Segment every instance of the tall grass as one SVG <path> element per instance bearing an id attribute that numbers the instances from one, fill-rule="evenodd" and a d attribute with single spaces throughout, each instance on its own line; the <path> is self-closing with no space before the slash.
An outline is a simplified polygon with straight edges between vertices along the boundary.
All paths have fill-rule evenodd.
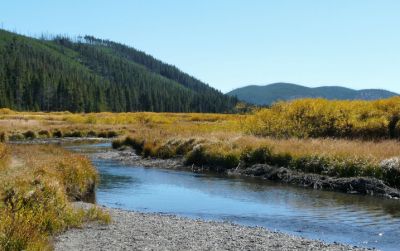
<path id="1" fill-rule="evenodd" d="M 92 191 L 97 180 L 97 172 L 85 157 L 73 154 L 55 146 L 8 146 L 0 145 L 0 151 L 5 152 L 9 160 L 0 170 L 0 250 L 45 250 L 52 249 L 49 240 L 50 236 L 70 227 L 78 226 L 87 220 L 101 219 L 109 222 L 109 216 L 97 209 L 93 212 L 86 213 L 81 210 L 74 210 L 69 201 L 83 198 Z"/>
<path id="2" fill-rule="evenodd" d="M 113 146 L 119 148 L 124 145 L 131 146 L 136 152 L 144 157 L 170 158 L 178 156 L 184 157 L 186 164 L 191 165 L 203 166 L 215 171 L 223 171 L 234 168 L 246 168 L 256 164 L 267 164 L 275 166 L 282 166 L 305 172 L 321 174 L 337 177 L 345 177 L 366 176 L 380 179 L 395 187 L 400 187 L 400 161 L 396 162 L 396 158 L 400 152 L 400 144 L 396 141 L 390 141 L 368 142 L 357 140 L 311 139 L 284 139 L 262 138 L 251 136 L 243 136 L 232 134 L 211 134 L 193 137 L 177 136 L 175 132 L 169 135 L 164 130 L 163 134 L 157 133 L 153 134 L 149 132 L 131 135 L 114 141 Z"/>
<path id="3" fill-rule="evenodd" d="M 0 171 L 4 170 L 7 166 L 9 164 L 10 158 L 9 153 L 8 155 L 8 150 L 5 144 L 1 143 L 0 144 Z"/>

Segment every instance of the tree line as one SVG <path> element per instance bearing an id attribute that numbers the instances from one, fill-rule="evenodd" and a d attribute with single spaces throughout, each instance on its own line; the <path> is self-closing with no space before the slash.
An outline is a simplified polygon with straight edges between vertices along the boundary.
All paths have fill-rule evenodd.
<path id="1" fill-rule="evenodd" d="M 87 36 L 83 39 L 74 41 L 66 37 L 57 36 L 50 39 L 35 39 L 0 30 L 0 107 L 7 107 L 15 110 L 44 111 L 96 112 L 105 111 L 121 112 L 136 111 L 175 112 L 232 112 L 238 100 L 225 95 L 174 67 L 164 63 L 144 53 L 124 45 Z"/>

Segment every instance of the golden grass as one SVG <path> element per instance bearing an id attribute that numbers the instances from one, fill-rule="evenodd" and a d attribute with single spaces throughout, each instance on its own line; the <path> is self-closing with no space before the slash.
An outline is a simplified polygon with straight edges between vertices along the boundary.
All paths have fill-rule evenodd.
<path id="1" fill-rule="evenodd" d="M 15 112 L 7 109 L 3 112 L 0 111 L 0 132 L 5 132 L 9 135 L 22 134 L 29 130 L 33 131 L 38 135 L 41 130 L 52 132 L 59 130 L 64 133 L 77 132 L 82 132 L 82 135 L 86 135 L 91 131 L 100 132 L 115 131 L 122 135 L 127 134 L 145 139 L 149 142 L 157 142 L 161 144 L 172 139 L 182 139 L 195 138 L 215 144 L 222 149 L 232 149 L 255 148 L 264 145 L 268 145 L 278 152 L 289 152 L 295 156 L 308 155 L 319 155 L 359 157 L 373 159 L 377 162 L 392 157 L 400 155 L 400 147 L 396 140 L 377 140 L 373 141 L 320 138 L 316 139 L 281 138 L 252 136 L 247 134 L 249 127 L 257 127 L 262 113 L 242 115 L 222 114 L 176 113 L 155 113 L 149 112 L 127 113 L 113 113 L 105 112 L 101 113 L 75 114 L 64 112 L 45 113 L 41 112 Z M 388 101 L 391 105 L 395 100 L 368 102 L 349 101 L 348 106 L 353 107 L 359 105 L 383 108 L 387 106 Z M 314 110 L 318 108 L 325 101 L 315 100 Z M 348 101 L 333 102 L 338 107 Z M 298 107 L 304 101 L 297 101 L 301 103 L 291 108 Z M 277 126 L 284 127 L 276 121 Z"/>
<path id="2" fill-rule="evenodd" d="M 72 153 L 59 147 L 40 145 L 11 145 L 9 150 L 13 153 L 13 158 L 24 162 L 18 166 L 18 171 L 12 170 L 16 167 L 10 167 L 7 174 L 12 177 L 12 176 L 24 174 L 27 175 L 32 174 L 39 178 L 43 173 L 44 174 L 54 180 L 58 180 L 65 189 L 67 195 L 75 199 L 82 199 L 85 195 L 86 192 L 90 192 L 98 180 L 97 175 L 97 171 L 86 157 Z"/>
<path id="3" fill-rule="evenodd" d="M 99 219 L 109 223 L 110 217 L 97 208 L 89 212 L 74 209 L 68 201 L 83 198 L 92 190 L 97 178 L 96 170 L 85 157 L 74 154 L 55 146 L 0 145 L 0 151 L 6 152 L 6 157 L 10 160 L 0 170 L 0 250 L 48 250 L 52 248 L 49 241 L 50 236 L 70 227 L 79 226 L 83 221 Z"/>
<path id="4" fill-rule="evenodd" d="M 8 150 L 5 144 L 0 143 L 0 172 L 5 169 L 8 165 L 10 160 L 10 157 L 8 153 Z"/>
<path id="5" fill-rule="evenodd" d="M 310 137 L 314 138 L 321 137 L 351 138 L 368 139 L 400 139 L 400 97 L 393 97 L 393 98 L 371 101 L 363 101 L 359 100 L 349 101 L 336 101 L 321 99 L 303 99 L 286 102 L 280 102 L 275 104 L 270 108 L 262 109 L 249 117 L 245 124 L 245 130 L 253 134 L 264 136 L 281 137 L 294 137 L 305 138 Z"/>
<path id="6" fill-rule="evenodd" d="M 7 153 L 7 149 L 5 144 L 1 144 L 0 142 L 0 160 L 2 160 L 6 157 Z"/>
<path id="7" fill-rule="evenodd" d="M 357 140 L 331 139 L 300 139 L 296 138 L 284 139 L 262 138 L 252 137 L 242 137 L 242 138 L 236 140 L 251 147 L 259 145 L 267 145 L 274 149 L 276 152 L 283 153 L 288 152 L 296 156 L 309 155 L 338 156 L 365 158 L 372 159 L 379 161 L 390 158 L 395 157 L 400 155 L 400 143 L 396 140 L 367 141 Z"/>
<path id="8" fill-rule="evenodd" d="M 63 136 L 107 135 L 107 132 L 115 132 L 121 135 L 130 135 L 139 142 L 144 141 L 142 148 L 144 155 L 167 158 L 179 154 L 189 154 L 181 149 L 192 149 L 200 144 L 202 153 L 217 165 L 229 160 L 228 165 L 235 165 L 245 151 L 268 147 L 276 154 L 283 155 L 287 154 L 294 158 L 316 156 L 320 158 L 343 159 L 350 161 L 362 161 L 377 167 L 382 160 L 400 156 L 400 144 L 395 140 L 388 140 L 390 121 L 396 119 L 400 102 L 397 98 L 378 101 L 329 101 L 318 99 L 309 99 L 277 104 L 269 109 L 263 109 L 253 114 L 211 114 L 189 113 L 156 113 L 148 112 L 126 113 L 113 113 L 105 112 L 101 113 L 75 114 L 64 112 L 45 113 L 41 112 L 18 112 L 10 111 L 0 112 L 0 117 L 5 121 L 0 126 L 0 132 L 4 132 L 9 136 L 16 135 L 16 139 L 26 137 L 31 130 L 38 137 L 47 137 L 59 130 Z M 337 139 L 324 137 L 331 133 L 335 134 Z M 348 136 L 355 136 L 348 139 L 343 138 Z M 396 127 L 393 132 L 397 134 Z"/>
<path id="9" fill-rule="evenodd" d="M 301 138 L 322 138 L 327 137 L 376 140 L 377 139 L 400 138 L 400 97 L 395 97 L 388 99 L 373 101 L 330 101 L 322 99 L 305 99 L 278 103 L 269 108 L 262 109 L 252 114 L 241 115 L 237 114 L 211 114 L 189 113 L 158 113 L 148 112 L 114 113 L 107 112 L 99 113 L 86 113 L 74 114 L 67 112 L 17 112 L 6 109 L 0 109 L 0 131 L 5 132 L 9 135 L 20 134 L 28 130 L 37 132 L 44 129 L 51 131 L 58 130 L 67 132 L 76 131 L 87 132 L 92 130 L 97 132 L 112 130 L 122 133 L 128 133 L 143 127 L 170 131 L 174 130 L 180 134 L 190 134 L 224 132 L 250 133 L 254 135 L 284 138 L 296 137 Z"/>
<path id="10" fill-rule="evenodd" d="M 212 130 L 202 130 L 195 126 L 177 126 L 170 128 L 165 127 L 159 128 L 141 128 L 130 134 L 132 137 L 151 142 L 155 145 L 161 145 L 173 140 L 180 140 L 195 139 L 199 142 L 201 141 L 211 145 L 215 145 L 219 148 L 224 149 L 237 149 L 241 150 L 247 148 L 258 148 L 262 146 L 267 146 L 279 153 L 290 153 L 295 156 L 308 155 L 340 156 L 347 157 L 360 157 L 374 160 L 377 162 L 390 158 L 400 156 L 400 145 L 398 140 L 383 140 L 371 141 L 322 138 L 316 139 L 300 139 L 296 138 L 282 139 L 267 137 L 260 137 L 248 135 L 236 131 Z"/>
<path id="11" fill-rule="evenodd" d="M 213 114 L 179 113 L 153 113 L 149 112 L 131 113 L 111 113 L 105 112 L 101 113 L 73 114 L 66 112 L 61 113 L 21 112 L 13 112 L 4 114 L 0 113 L 0 132 L 4 132 L 8 137 L 17 135 L 20 139 L 24 136 L 20 136 L 27 131 L 32 131 L 37 134 L 41 131 L 46 130 L 49 132 L 60 131 L 63 133 L 79 132 L 83 135 L 87 135 L 90 131 L 98 133 L 112 131 L 122 134 L 130 133 L 143 128 L 166 130 L 173 128 L 181 133 L 191 134 L 195 132 L 202 132 L 206 133 L 220 131 L 241 131 L 241 123 L 247 115 Z"/>
<path id="12" fill-rule="evenodd" d="M 145 157 L 171 158 L 180 155 L 184 157 L 186 164 L 206 167 L 215 171 L 222 171 L 233 168 L 249 166 L 258 163 L 289 167 L 293 169 L 332 176 L 341 177 L 367 176 L 380 179 L 395 187 L 400 187 L 400 167 L 396 167 L 387 169 L 381 165 L 381 161 L 400 156 L 400 144 L 394 140 L 370 141 L 334 139 L 300 139 L 296 138 L 282 139 L 267 138 L 246 135 L 236 132 L 220 131 L 208 133 L 198 131 L 189 135 L 185 129 L 181 133 L 171 128 L 167 130 L 145 128 L 138 131 L 125 138 L 123 137 L 113 142 L 113 147 L 117 148 L 126 145 L 133 147 L 137 153 Z"/>

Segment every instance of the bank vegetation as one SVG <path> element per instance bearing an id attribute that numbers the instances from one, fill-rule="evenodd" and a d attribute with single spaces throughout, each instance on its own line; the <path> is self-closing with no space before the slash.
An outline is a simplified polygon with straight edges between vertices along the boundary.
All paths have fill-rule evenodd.
<path id="1" fill-rule="evenodd" d="M 0 250 L 52 250 L 51 237 L 71 227 L 80 227 L 85 221 L 94 220 L 99 220 L 103 222 L 109 222 L 110 218 L 108 214 L 95 207 L 88 211 L 78 210 L 73 208 L 71 201 L 84 199 L 92 193 L 98 179 L 97 172 L 88 159 L 82 156 L 74 154 L 55 146 L 11 145 L 0 144 Z"/>

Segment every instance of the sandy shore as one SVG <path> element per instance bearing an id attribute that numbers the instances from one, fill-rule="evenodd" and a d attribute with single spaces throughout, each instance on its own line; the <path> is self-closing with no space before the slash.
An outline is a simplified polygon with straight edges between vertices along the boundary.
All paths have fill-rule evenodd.
<path id="1" fill-rule="evenodd" d="M 353 247 L 337 244 L 328 244 L 318 241 L 310 240 L 290 235 L 271 231 L 258 227 L 248 227 L 227 223 L 197 220 L 168 215 L 142 213 L 125 211 L 116 209 L 107 209 L 110 213 L 113 220 L 109 226 L 96 223 L 91 223 L 80 229 L 71 229 L 55 238 L 54 243 L 55 250 L 61 251 L 82 250 L 364 250 Z M 89 207 L 91 204 L 79 203 L 76 206 Z"/>

